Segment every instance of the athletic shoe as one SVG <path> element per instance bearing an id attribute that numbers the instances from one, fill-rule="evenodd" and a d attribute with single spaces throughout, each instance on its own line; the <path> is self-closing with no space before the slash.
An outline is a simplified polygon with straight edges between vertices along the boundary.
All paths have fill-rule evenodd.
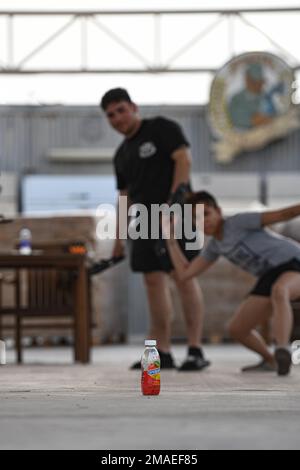
<path id="1" fill-rule="evenodd" d="M 277 363 L 277 372 L 279 376 L 285 376 L 289 374 L 292 362 L 291 355 L 291 354 L 288 349 L 282 348 L 277 348 L 275 352 L 275 359 Z"/>
<path id="2" fill-rule="evenodd" d="M 161 368 L 162 369 L 172 369 L 176 368 L 173 357 L 172 356 L 170 353 L 166 353 L 159 351 L 158 351 L 160 356 Z M 130 368 L 130 370 L 136 370 L 141 369 L 141 362 L 139 361 L 137 362 L 135 362 Z"/>
<path id="3" fill-rule="evenodd" d="M 130 370 L 136 370 L 141 369 L 141 361 L 138 361 L 134 363 L 130 366 Z"/>
<path id="4" fill-rule="evenodd" d="M 241 369 L 241 370 L 243 373 L 260 372 L 276 372 L 277 370 L 276 365 L 272 365 L 266 361 L 264 360 L 258 363 L 258 364 L 247 366 Z"/>
<path id="5" fill-rule="evenodd" d="M 207 367 L 210 366 L 210 362 L 202 357 L 198 356 L 193 356 L 189 355 L 187 358 L 178 369 L 178 371 L 185 371 L 183 372 L 189 371 L 193 372 L 194 371 L 198 371 L 202 370 Z"/>

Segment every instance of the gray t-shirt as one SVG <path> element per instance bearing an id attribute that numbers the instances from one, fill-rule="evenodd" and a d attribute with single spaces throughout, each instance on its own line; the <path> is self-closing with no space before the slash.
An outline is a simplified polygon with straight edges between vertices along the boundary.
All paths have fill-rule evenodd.
<path id="1" fill-rule="evenodd" d="M 203 258 L 209 261 L 215 261 L 222 255 L 234 264 L 257 277 L 261 276 L 271 269 L 285 263 L 294 258 L 300 260 L 300 244 L 277 234 L 261 226 L 261 213 L 242 213 L 229 218 L 225 220 L 222 241 L 212 238 L 201 254 Z"/>

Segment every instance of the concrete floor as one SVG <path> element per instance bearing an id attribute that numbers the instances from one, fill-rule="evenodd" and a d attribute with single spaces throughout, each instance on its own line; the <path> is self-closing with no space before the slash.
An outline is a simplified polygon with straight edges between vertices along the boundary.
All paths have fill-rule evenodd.
<path id="1" fill-rule="evenodd" d="M 237 346 L 206 346 L 207 356 L 214 362 L 210 369 L 201 373 L 179 373 L 175 371 L 163 371 L 161 396 L 148 398 L 141 396 L 139 386 L 140 372 L 128 371 L 128 365 L 139 357 L 142 348 L 138 346 L 112 346 L 94 349 L 92 366 L 70 365 L 72 358 L 71 351 L 67 349 L 30 349 L 25 352 L 25 366 L 13 365 L 13 352 L 8 352 L 9 365 L 0 367 L 0 449 L 96 449 L 100 450 L 129 449 L 190 449 L 300 449 L 300 366 L 294 368 L 291 377 L 279 378 L 273 374 L 252 374 L 244 377 L 239 371 L 240 366 L 256 361 L 256 356 Z M 178 362 L 183 358 L 185 351 L 182 346 L 176 346 L 173 351 Z"/>

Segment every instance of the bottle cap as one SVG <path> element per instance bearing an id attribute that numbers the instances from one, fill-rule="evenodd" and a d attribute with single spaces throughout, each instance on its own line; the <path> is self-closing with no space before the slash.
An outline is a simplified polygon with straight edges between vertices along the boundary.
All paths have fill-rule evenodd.
<path id="1" fill-rule="evenodd" d="M 22 228 L 20 231 L 20 238 L 32 239 L 31 238 L 31 232 L 30 230 L 26 228 Z"/>
<path id="2" fill-rule="evenodd" d="M 157 343 L 156 340 L 145 340 L 145 346 L 156 346 Z"/>

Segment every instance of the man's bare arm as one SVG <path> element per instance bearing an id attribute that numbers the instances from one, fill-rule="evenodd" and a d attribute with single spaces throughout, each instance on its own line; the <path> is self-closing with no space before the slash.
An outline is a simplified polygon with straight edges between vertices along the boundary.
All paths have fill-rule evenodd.
<path id="1" fill-rule="evenodd" d="M 191 156 L 189 148 L 184 146 L 174 151 L 171 157 L 175 162 L 175 167 L 172 185 L 171 189 L 171 193 L 174 193 L 180 184 L 189 182 L 190 178 L 191 160 Z"/>
<path id="2" fill-rule="evenodd" d="M 300 216 L 300 204 L 282 209 L 271 211 L 266 212 L 262 213 L 262 226 L 265 226 L 275 224 L 281 222 L 287 221 L 294 218 L 298 216 Z"/>
<path id="3" fill-rule="evenodd" d="M 189 262 L 182 252 L 179 245 L 177 240 L 173 238 L 166 240 L 169 253 L 171 257 L 176 273 L 177 278 L 181 281 L 184 281 L 192 278 L 202 273 L 215 263 L 214 262 L 208 261 L 199 255 L 190 262 Z"/>

